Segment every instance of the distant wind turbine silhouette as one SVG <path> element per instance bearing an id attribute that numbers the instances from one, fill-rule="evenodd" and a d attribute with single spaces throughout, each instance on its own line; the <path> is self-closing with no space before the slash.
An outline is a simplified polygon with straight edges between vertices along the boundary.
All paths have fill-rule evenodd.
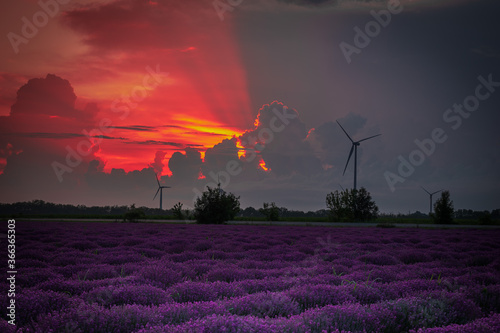
<path id="1" fill-rule="evenodd" d="M 158 185 L 158 189 L 153 199 L 153 202 L 160 191 L 160 210 L 162 210 L 162 201 L 163 203 L 162 196 L 162 192 L 163 188 L 172 188 L 169 186 L 161 186 L 157 176 L 154 177 L 156 178 Z"/>
<path id="2" fill-rule="evenodd" d="M 422 186 L 421 187 L 425 192 L 429 194 L 430 198 L 430 206 L 429 215 L 433 214 L 432 213 L 432 196 L 437 193 L 443 191 L 443 189 L 439 190 L 440 191 L 436 191 L 432 193 L 431 193 L 428 191 Z"/>
<path id="3" fill-rule="evenodd" d="M 343 131 L 352 143 L 352 146 L 349 155 L 343 174 L 344 175 L 354 150 L 354 190 L 358 189 L 357 188 L 357 147 L 360 146 L 360 143 L 367 140 L 381 135 L 382 134 L 378 134 L 358 141 L 354 141 L 340 124 L 337 120 L 338 125 L 342 128 Z"/>

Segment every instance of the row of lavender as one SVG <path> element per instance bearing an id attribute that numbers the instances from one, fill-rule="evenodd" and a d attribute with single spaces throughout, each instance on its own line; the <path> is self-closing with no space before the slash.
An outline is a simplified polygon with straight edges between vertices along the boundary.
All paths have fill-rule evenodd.
<path id="1" fill-rule="evenodd" d="M 152 224 L 41 223 L 17 223 L 18 267 L 16 299 L 18 332 L 215 332 L 219 331 L 234 332 L 403 332 L 407 331 L 442 332 L 485 332 L 500 331 L 500 289 L 499 230 L 447 230 L 299 227 L 169 225 Z M 17 331 L 4 321 L 7 297 L 5 292 L 0 297 L 2 309 L 1 331 Z M 7 289 L 5 276 L 1 281 L 2 291 Z"/>

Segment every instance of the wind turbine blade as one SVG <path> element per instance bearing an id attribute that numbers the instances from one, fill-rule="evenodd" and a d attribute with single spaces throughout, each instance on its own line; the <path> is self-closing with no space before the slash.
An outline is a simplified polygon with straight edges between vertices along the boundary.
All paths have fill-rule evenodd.
<path id="1" fill-rule="evenodd" d="M 352 139 L 345 130 L 340 124 L 337 120 L 337 122 L 338 124 L 347 136 L 352 143 L 354 143 L 354 141 Z"/>
<path id="2" fill-rule="evenodd" d="M 438 190 L 440 191 L 436 191 L 431 194 L 432 195 L 433 195 L 439 192 L 444 191 L 442 190 Z"/>
<path id="3" fill-rule="evenodd" d="M 160 182 L 159 182 L 157 174 L 155 174 L 155 177 L 157 181 L 159 188 L 160 186 Z"/>
<path id="4" fill-rule="evenodd" d="M 160 186 L 163 188 L 172 188 L 169 186 Z"/>
<path id="5" fill-rule="evenodd" d="M 349 162 L 354 150 L 354 145 L 352 145 L 352 148 L 351 148 L 349 156 L 346 164 L 345 167 L 343 174 L 344 175 L 347 168 Z"/>
<path id="6" fill-rule="evenodd" d="M 424 191 L 430 195 L 432 194 L 426 190 L 422 185 L 421 187 Z"/>
<path id="7" fill-rule="evenodd" d="M 153 199 L 153 201 L 154 201 L 159 192 L 161 188 L 159 187 Z"/>
<path id="8" fill-rule="evenodd" d="M 375 137 L 382 135 L 381 134 L 377 134 L 379 135 L 375 135 L 364 139 L 358 141 L 358 143 Z"/>

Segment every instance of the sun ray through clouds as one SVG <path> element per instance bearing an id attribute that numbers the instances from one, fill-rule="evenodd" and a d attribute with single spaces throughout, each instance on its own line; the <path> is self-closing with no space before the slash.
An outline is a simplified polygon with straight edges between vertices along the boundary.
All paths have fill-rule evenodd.
<path id="1" fill-rule="evenodd" d="M 114 168 L 121 168 L 130 171 L 147 167 L 158 150 L 166 151 L 167 160 L 175 151 L 181 151 L 187 147 L 197 147 L 201 152 L 223 140 L 243 133 L 253 122 L 245 70 L 241 61 L 232 23 L 229 18 L 222 25 L 212 7 L 200 2 L 191 4 L 131 1 L 127 3 L 118 1 L 74 9 L 68 12 L 64 21 L 82 37 L 82 42 L 90 49 L 84 58 L 74 58 L 73 62 L 81 62 L 86 68 L 85 73 L 65 71 L 81 101 L 95 102 L 100 108 L 99 118 L 111 118 L 114 126 L 113 136 L 122 140 L 103 140 L 96 156 L 106 162 L 103 170 L 108 171 Z M 197 17 L 196 25 L 181 19 L 190 16 Z M 130 129 L 131 123 L 152 129 Z M 156 70 L 164 75 L 156 83 L 157 75 Z M 120 35 L 111 34 L 110 30 L 121 31 Z M 172 11 L 177 11 L 177 15 L 173 16 Z M 127 111 L 117 113 L 117 109 Z"/>

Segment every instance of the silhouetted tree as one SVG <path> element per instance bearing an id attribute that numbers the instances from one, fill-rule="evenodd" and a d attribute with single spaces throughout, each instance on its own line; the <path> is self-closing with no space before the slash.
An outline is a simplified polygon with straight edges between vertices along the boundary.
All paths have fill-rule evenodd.
<path id="1" fill-rule="evenodd" d="M 352 198 L 349 193 L 349 190 L 345 190 L 341 191 L 336 190 L 336 191 L 328 194 L 326 198 L 326 205 L 329 210 L 329 214 L 328 218 L 332 221 L 351 221 L 354 219 Z"/>
<path id="2" fill-rule="evenodd" d="M 202 197 L 197 197 L 194 210 L 194 217 L 199 224 L 222 224 L 234 218 L 240 210 L 239 196 L 237 197 L 231 193 L 227 193 L 218 187 L 219 188 L 211 188 L 207 186 L 207 191 L 202 193 Z"/>
<path id="3" fill-rule="evenodd" d="M 272 203 L 263 203 L 263 208 L 259 208 L 259 212 L 266 216 L 266 220 L 271 221 L 278 221 L 280 217 L 280 208 L 277 207 L 274 202 L 270 202 Z"/>
<path id="4" fill-rule="evenodd" d="M 143 209 L 135 207 L 135 204 L 132 204 L 128 211 L 124 214 L 124 220 L 131 222 L 137 222 L 137 220 L 138 220 L 145 217 L 146 215 Z"/>
<path id="5" fill-rule="evenodd" d="M 478 220 L 481 225 L 490 225 L 494 224 L 493 220 L 492 219 L 492 214 L 488 211 L 484 211 L 481 216 L 480 216 Z"/>
<path id="6" fill-rule="evenodd" d="M 378 207 L 372 199 L 370 193 L 363 187 L 358 190 L 354 191 L 355 203 L 355 221 L 367 221 L 377 219 L 379 210 Z"/>
<path id="7" fill-rule="evenodd" d="M 449 191 L 443 191 L 440 198 L 435 202 L 434 207 L 434 211 L 433 218 L 435 223 L 440 224 L 452 224 L 453 220 L 454 212 L 453 201 L 451 201 Z"/>
<path id="8" fill-rule="evenodd" d="M 172 210 L 173 214 L 176 219 L 184 219 L 184 215 L 182 211 L 183 204 L 180 202 L 179 202 L 173 206 Z"/>
<path id="9" fill-rule="evenodd" d="M 262 212 L 261 214 L 260 211 L 252 207 L 247 207 L 239 212 L 238 216 L 247 217 L 260 217 L 262 216 Z"/>
<path id="10" fill-rule="evenodd" d="M 370 193 L 364 188 L 360 188 L 359 190 L 347 189 L 339 192 L 338 190 L 327 195 L 326 200 L 326 204 L 329 211 L 329 219 L 332 221 L 367 221 L 378 218 L 378 207 L 372 199 Z"/>

